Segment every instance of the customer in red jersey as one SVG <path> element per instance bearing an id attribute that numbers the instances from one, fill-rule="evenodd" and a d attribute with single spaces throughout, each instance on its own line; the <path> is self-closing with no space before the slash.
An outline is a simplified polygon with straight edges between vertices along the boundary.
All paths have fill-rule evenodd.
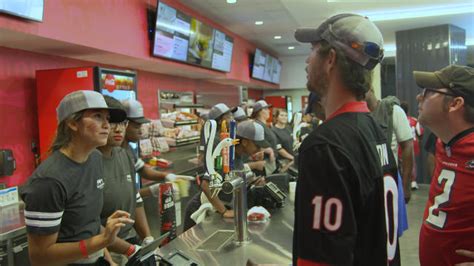
<path id="1" fill-rule="evenodd" d="M 417 97 L 419 104 L 419 120 L 421 124 L 428 128 L 438 137 L 435 156 L 435 167 L 420 234 L 420 243 L 419 250 L 421 266 L 454 265 L 474 260 L 465 255 L 473 254 L 462 250 L 474 250 L 474 108 L 474 69 L 466 66 L 451 65 L 438 71 L 432 72 L 414 72 L 414 76 L 418 85 L 424 89 Z"/>

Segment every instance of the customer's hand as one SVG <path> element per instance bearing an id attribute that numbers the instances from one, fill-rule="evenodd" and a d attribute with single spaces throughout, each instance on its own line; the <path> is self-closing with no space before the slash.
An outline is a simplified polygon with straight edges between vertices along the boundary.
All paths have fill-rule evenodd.
<path id="1" fill-rule="evenodd" d="M 461 249 L 455 251 L 459 255 L 464 256 L 473 260 L 472 262 L 466 262 L 458 264 L 455 265 L 458 266 L 474 266 L 474 251 L 465 250 Z"/>
<path id="2" fill-rule="evenodd" d="M 130 214 L 127 212 L 119 210 L 118 210 L 108 217 L 107 222 L 105 226 L 105 228 L 102 234 L 104 239 L 107 244 L 107 246 L 113 243 L 115 240 L 120 229 L 121 228 L 125 226 L 127 224 L 133 224 L 134 220 L 130 219 Z"/>

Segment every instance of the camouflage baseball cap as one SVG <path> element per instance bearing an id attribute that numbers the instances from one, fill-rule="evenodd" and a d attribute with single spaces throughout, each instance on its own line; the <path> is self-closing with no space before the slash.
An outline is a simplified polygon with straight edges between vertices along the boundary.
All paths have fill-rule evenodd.
<path id="1" fill-rule="evenodd" d="M 474 107 L 474 68 L 466 66 L 454 65 L 450 65 L 440 70 L 432 72 L 413 71 L 415 80 L 418 86 L 422 88 L 446 88 L 453 92 L 457 96 L 463 97 L 466 103 Z"/>

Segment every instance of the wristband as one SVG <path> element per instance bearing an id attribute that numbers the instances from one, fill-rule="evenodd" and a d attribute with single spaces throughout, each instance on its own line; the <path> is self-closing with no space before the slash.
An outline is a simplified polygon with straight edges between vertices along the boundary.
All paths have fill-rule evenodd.
<path id="1" fill-rule="evenodd" d="M 135 245 L 130 245 L 130 246 L 126 252 L 125 255 L 128 257 L 132 256 L 134 253 L 136 248 Z"/>
<path id="2" fill-rule="evenodd" d="M 87 258 L 89 257 L 88 254 L 85 240 L 80 240 L 79 243 L 79 247 L 83 258 Z"/>

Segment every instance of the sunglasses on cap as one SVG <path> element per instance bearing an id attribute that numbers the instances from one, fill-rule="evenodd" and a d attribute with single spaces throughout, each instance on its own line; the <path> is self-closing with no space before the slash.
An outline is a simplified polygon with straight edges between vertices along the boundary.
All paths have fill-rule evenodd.
<path id="1" fill-rule="evenodd" d="M 372 59 L 379 61 L 384 58 L 384 51 L 380 47 L 378 44 L 371 42 L 365 42 L 361 43 L 353 41 L 350 45 L 351 47 L 352 48 L 361 52 L 362 52 L 368 56 Z"/>

